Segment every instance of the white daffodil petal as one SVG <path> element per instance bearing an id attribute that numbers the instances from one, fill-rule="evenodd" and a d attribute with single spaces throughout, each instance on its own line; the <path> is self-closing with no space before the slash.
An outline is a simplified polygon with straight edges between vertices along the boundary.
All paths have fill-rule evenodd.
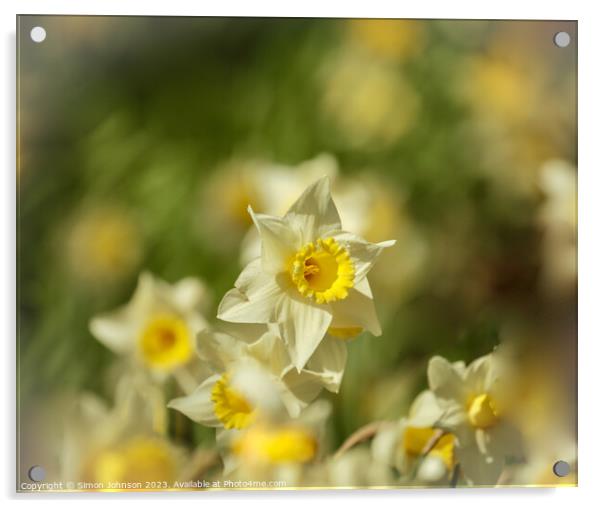
<path id="1" fill-rule="evenodd" d="M 280 287 L 274 279 L 266 276 L 259 276 L 250 293 L 244 293 L 237 289 L 232 289 L 225 294 L 218 308 L 217 317 L 221 320 L 238 323 L 267 323 L 274 320 L 274 313 L 280 301 L 284 298 L 284 294 Z"/>
<path id="2" fill-rule="evenodd" d="M 504 460 L 500 457 L 487 456 L 482 454 L 476 442 L 474 441 L 468 445 L 458 446 L 455 451 L 463 473 L 468 483 L 472 485 L 483 486 L 496 486 L 504 466 Z"/>
<path id="3" fill-rule="evenodd" d="M 216 446 L 220 453 L 223 464 L 223 475 L 227 476 L 233 473 L 233 472 L 240 466 L 237 454 L 230 453 L 233 442 L 240 437 L 242 431 L 235 429 L 226 429 L 218 428 L 216 431 Z"/>
<path id="4" fill-rule="evenodd" d="M 249 206 L 249 212 L 260 235 L 261 239 L 261 257 L 262 267 L 266 272 L 274 274 L 281 272 L 286 268 L 287 263 L 291 257 L 301 245 L 301 239 L 297 232 L 288 225 L 287 222 L 280 218 L 262 214 L 255 214 Z"/>
<path id="5" fill-rule="evenodd" d="M 444 412 L 439 405 L 433 392 L 425 390 L 416 397 L 409 410 L 408 423 L 413 427 L 433 427 L 442 417 Z"/>
<path id="6" fill-rule="evenodd" d="M 472 427 L 468 425 L 467 416 L 465 408 L 454 401 L 450 400 L 438 400 L 443 412 L 436 425 L 455 434 L 458 440 L 463 443 L 468 442 L 473 439 L 474 435 Z"/>
<path id="7" fill-rule="evenodd" d="M 188 312 L 198 310 L 202 310 L 209 298 L 207 287 L 197 279 L 192 277 L 188 277 L 176 282 L 171 289 L 171 299 L 181 312 Z"/>
<path id="8" fill-rule="evenodd" d="M 289 224 L 299 227 L 302 233 L 304 243 L 313 241 L 317 238 L 324 236 L 329 232 L 341 229 L 341 222 L 339 214 L 330 194 L 330 182 L 328 177 L 323 177 L 307 188 L 287 212 L 284 218 Z"/>
<path id="9" fill-rule="evenodd" d="M 197 335 L 197 349 L 201 359 L 207 361 L 214 370 L 219 372 L 227 370 L 229 365 L 240 358 L 244 343 L 225 333 L 204 330 Z"/>
<path id="10" fill-rule="evenodd" d="M 483 393 L 488 392 L 492 384 L 494 373 L 492 354 L 488 354 L 475 360 L 465 369 L 465 381 L 467 386 L 475 393 Z"/>
<path id="11" fill-rule="evenodd" d="M 146 314 L 152 310 L 155 301 L 161 298 L 160 290 L 158 288 L 159 282 L 150 272 L 144 272 L 140 274 L 136 288 L 129 304 L 128 305 L 134 315 Z"/>
<path id="12" fill-rule="evenodd" d="M 174 399 L 169 402 L 167 407 L 177 410 L 196 422 L 207 426 L 218 427 L 221 423 L 215 414 L 213 404 L 211 400 L 211 392 L 216 382 L 220 379 L 221 375 L 214 375 L 204 381 L 194 392 L 187 396 Z"/>
<path id="13" fill-rule="evenodd" d="M 398 454 L 398 450 L 401 433 L 400 425 L 395 422 L 388 422 L 387 424 L 383 424 L 376 434 L 371 444 L 372 457 L 379 463 L 386 464 L 392 467 L 396 467 L 396 458 Z"/>
<path id="14" fill-rule="evenodd" d="M 316 375 L 306 371 L 298 372 L 293 369 L 288 372 L 282 379 L 282 388 L 280 397 L 290 417 L 295 418 L 299 417 L 302 410 L 318 396 L 322 389 L 321 381 Z"/>
<path id="15" fill-rule="evenodd" d="M 392 240 L 375 243 L 367 242 L 356 235 L 346 232 L 340 232 L 333 235 L 335 240 L 346 248 L 355 267 L 355 281 L 359 282 L 366 276 L 373 266 L 377 258 L 384 249 L 395 245 L 396 241 Z"/>
<path id="16" fill-rule="evenodd" d="M 432 390 L 437 398 L 444 399 L 450 399 L 455 401 L 462 406 L 465 402 L 465 391 L 463 379 L 455 368 L 445 359 L 439 356 L 434 356 L 429 362 L 427 370 L 427 375 L 430 389 Z"/>
<path id="17" fill-rule="evenodd" d="M 375 336 L 380 336 L 382 332 L 381 328 L 367 280 L 365 278 L 353 288 L 349 289 L 347 298 L 330 303 L 333 314 L 333 321 L 331 326 L 338 328 L 347 328 L 360 327 L 369 331 Z"/>
<path id="18" fill-rule="evenodd" d="M 525 446 L 523 438 L 518 428 L 517 428 L 508 421 L 502 420 L 495 426 L 485 431 L 486 435 L 483 441 L 483 446 L 487 453 L 493 456 L 498 456 L 504 458 L 509 457 L 518 460 L 524 458 L 525 450 Z"/>
<path id="19" fill-rule="evenodd" d="M 293 364 L 299 371 L 303 368 L 322 340 L 332 320 L 332 315 L 326 308 L 292 297 L 287 297 L 280 302 L 277 319 L 280 335 L 287 345 Z"/>
<path id="20" fill-rule="evenodd" d="M 137 331 L 136 323 L 129 308 L 123 308 L 114 312 L 98 316 L 92 319 L 89 326 L 91 333 L 102 343 L 114 352 L 119 354 L 128 352 L 135 348 L 136 336 Z"/>
<path id="21" fill-rule="evenodd" d="M 326 336 L 322 341 L 308 362 L 305 369 L 306 370 L 316 375 L 326 389 L 332 392 L 337 393 L 340 387 L 347 359 L 347 348 L 345 343 L 341 340 Z"/>
<path id="22" fill-rule="evenodd" d="M 260 323 L 233 323 L 225 321 L 221 321 L 218 326 L 219 330 L 227 333 L 237 339 L 248 344 L 251 344 L 257 341 L 265 334 L 268 329 L 268 325 Z"/>
<path id="23" fill-rule="evenodd" d="M 231 379 L 230 384 L 233 389 L 240 394 L 250 403 L 252 407 L 258 408 L 267 414 L 276 415 L 282 413 L 283 405 L 281 398 L 281 388 L 278 379 L 271 375 L 260 362 L 255 361 L 252 357 L 241 357 L 239 362 L 231 368 Z"/>
<path id="24" fill-rule="evenodd" d="M 321 432 L 325 430 L 325 426 L 328 419 L 332 413 L 332 405 L 329 401 L 321 399 L 313 403 L 303 411 L 299 418 L 299 423 L 305 426 L 310 427 L 314 430 L 317 438 Z M 317 442 L 321 442 L 319 438 Z"/>
<path id="25" fill-rule="evenodd" d="M 247 265 L 243 269 L 234 283 L 234 287 L 238 289 L 245 294 L 248 289 L 254 282 L 257 277 L 261 276 L 263 272 L 261 264 L 261 260 L 262 259 L 258 258 L 253 260 Z"/>
<path id="26" fill-rule="evenodd" d="M 440 482 L 446 479 L 448 471 L 444 460 L 440 457 L 433 455 L 427 455 L 422 461 L 418 467 L 418 470 L 416 474 L 416 478 L 419 482 L 430 483 L 435 483 Z"/>
<path id="27" fill-rule="evenodd" d="M 290 357 L 282 339 L 274 333 L 266 331 L 260 338 L 246 347 L 246 352 L 266 367 L 271 373 L 280 379 L 288 371 L 292 368 Z M 266 326 L 263 330 L 267 330 Z"/>

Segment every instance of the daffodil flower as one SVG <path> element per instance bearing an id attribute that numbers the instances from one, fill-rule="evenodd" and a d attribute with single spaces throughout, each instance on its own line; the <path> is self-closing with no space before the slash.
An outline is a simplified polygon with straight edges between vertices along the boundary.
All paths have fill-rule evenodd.
<path id="1" fill-rule="evenodd" d="M 146 488 L 146 482 L 165 483 L 170 486 L 176 480 L 182 481 L 189 480 L 199 460 L 199 453 L 192 454 L 176 446 L 163 434 L 155 431 L 154 418 L 146 403 L 146 395 L 136 392 L 128 383 L 120 383 L 115 395 L 115 403 L 111 408 L 95 395 L 83 394 L 72 401 L 65 413 L 64 439 L 58 441 L 61 447 L 55 477 L 63 481 L 81 481 L 96 485 L 99 490 L 109 490 L 109 483 L 142 482 L 142 488 Z"/>
<path id="2" fill-rule="evenodd" d="M 286 345 L 294 366 L 301 371 L 328 332 L 333 336 L 349 337 L 358 334 L 365 329 L 378 336 L 382 331 L 375 311 L 371 289 L 366 277 L 382 250 L 393 245 L 394 241 L 373 244 L 343 230 L 337 209 L 331 197 L 328 178 L 322 178 L 306 189 L 283 217 L 256 214 L 250 207 L 249 212 L 259 232 L 262 243 L 261 257 L 251 262 L 242 272 L 235 283 L 235 288 L 226 293 L 218 309 L 218 318 L 226 321 L 244 323 L 275 323 Z"/>
<path id="3" fill-rule="evenodd" d="M 198 338 L 198 351 L 201 358 L 214 372 L 190 395 L 172 400 L 168 406 L 183 413 L 193 420 L 204 425 L 229 429 L 243 429 L 252 425 L 261 414 L 277 414 L 282 412 L 292 417 L 298 417 L 302 409 L 315 399 L 323 388 L 336 392 L 341 382 L 347 354 L 345 345 L 334 339 L 325 340 L 307 364 L 306 368 L 299 372 L 294 369 L 282 340 L 277 334 L 277 327 L 265 325 L 230 325 L 225 326 L 229 332 L 202 331 Z"/>
<path id="4" fill-rule="evenodd" d="M 475 360 L 467 367 L 462 364 L 452 364 L 443 358 L 436 356 L 430 360 L 427 371 L 430 388 L 443 412 L 437 426 L 449 431 L 457 437 L 458 443 L 456 454 L 467 482 L 478 485 L 496 485 L 508 457 L 514 459 L 522 457 L 523 444 L 521 436 L 508 417 L 507 405 L 508 395 L 505 390 L 506 385 L 501 374 L 503 368 L 494 353 Z"/>
<path id="5" fill-rule="evenodd" d="M 324 440 L 326 432 L 326 422 L 332 411 L 331 404 L 324 400 L 318 400 L 309 405 L 295 418 L 291 418 L 286 414 L 261 414 L 253 425 L 244 429 L 216 429 L 216 446 L 220 453 L 224 466 L 223 477 L 228 479 L 255 480 L 262 481 L 286 480 L 287 485 L 299 486 L 304 485 L 304 480 L 317 462 L 324 454 Z"/>
<path id="6" fill-rule="evenodd" d="M 431 391 L 424 391 L 416 397 L 410 408 L 408 415 L 397 422 L 385 425 L 379 430 L 372 443 L 372 452 L 375 459 L 396 468 L 404 481 L 444 485 L 451 477 L 455 463 L 455 452 L 456 444 L 455 437 L 449 432 L 443 433 L 435 427 L 443 413 Z"/>
<path id="7" fill-rule="evenodd" d="M 147 273 L 142 273 L 139 279 L 137 287 L 129 303 L 115 311 L 94 317 L 90 324 L 90 331 L 97 339 L 115 353 L 132 357 L 149 370 L 161 377 L 174 372 L 194 358 L 194 340 L 196 333 L 208 325 L 199 309 L 207 299 L 207 291 L 199 280 L 191 278 L 183 279 L 175 284 L 171 285 Z"/>

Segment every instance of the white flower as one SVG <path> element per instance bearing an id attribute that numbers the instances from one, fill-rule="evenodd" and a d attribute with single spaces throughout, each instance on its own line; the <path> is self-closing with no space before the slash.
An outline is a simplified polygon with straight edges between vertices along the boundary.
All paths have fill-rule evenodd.
<path id="1" fill-rule="evenodd" d="M 398 422 L 385 425 L 378 431 L 372 443 L 372 452 L 375 459 L 380 462 L 397 468 L 403 480 L 415 484 L 443 484 L 448 483 L 452 475 L 455 462 L 455 438 L 450 432 L 443 433 L 435 426 L 443 414 L 432 392 L 424 391 L 416 397 L 409 411 L 408 416 L 403 418 Z"/>
<path id="2" fill-rule="evenodd" d="M 282 415 L 276 419 L 273 415 L 261 418 L 253 425 L 246 429 L 229 431 L 221 429 L 217 430 L 217 446 L 221 451 L 224 464 L 224 476 L 231 478 L 266 480 L 286 480 L 289 486 L 300 486 L 310 467 L 324 452 L 324 440 L 326 432 L 326 422 L 331 413 L 331 405 L 327 401 L 319 400 L 307 407 L 294 419 Z"/>
<path id="3" fill-rule="evenodd" d="M 458 440 L 457 457 L 468 483 L 479 485 L 496 485 L 507 459 L 521 457 L 523 448 L 521 435 L 508 418 L 508 395 L 502 374 L 503 367 L 494 353 L 475 360 L 467 368 L 462 364 L 452 364 L 443 358 L 437 356 L 431 359 L 428 366 L 428 375 L 429 385 L 443 411 L 443 414 L 436 426 L 454 433 Z"/>
<path id="4" fill-rule="evenodd" d="M 146 406 L 145 397 L 135 393 L 128 387 L 122 385 L 116 395 L 115 405 L 109 409 L 103 401 L 92 395 L 80 395 L 64 414 L 65 422 L 63 439 L 59 440 L 60 449 L 58 455 L 60 463 L 60 469 L 56 478 L 62 481 L 87 482 L 95 484 L 98 490 L 109 489 L 110 482 L 141 482 L 144 489 L 147 482 L 166 482 L 170 485 L 177 480 L 187 480 L 198 458 L 175 446 L 163 435 L 153 430 L 154 424 L 150 415 L 152 408 Z"/>
<path id="5" fill-rule="evenodd" d="M 323 153 L 300 163 L 295 166 L 288 166 L 275 163 L 265 163 L 255 171 L 254 176 L 255 193 L 261 198 L 245 205 L 245 216 L 250 226 L 241 244 L 240 260 L 241 266 L 245 266 L 254 259 L 261 255 L 261 239 L 256 228 L 253 226 L 251 217 L 246 210 L 249 205 L 257 212 L 279 216 L 285 214 L 301 193 L 311 184 L 323 176 L 328 176 L 332 182 L 336 182 L 340 179 L 337 161 L 331 154 Z M 363 211 L 363 206 L 359 211 L 360 215 Z M 345 216 L 346 224 L 348 219 Z"/>
<path id="6" fill-rule="evenodd" d="M 183 413 L 195 421 L 204 425 L 229 429 L 242 429 L 248 427 L 263 415 L 286 414 L 292 417 L 298 417 L 301 411 L 325 388 L 331 391 L 337 391 L 341 381 L 347 354 L 345 344 L 331 338 L 323 342 L 309 361 L 305 369 L 298 372 L 293 367 L 286 349 L 274 326 L 260 325 L 229 325 L 228 333 L 203 331 L 199 334 L 198 343 L 199 355 L 214 372 L 190 395 L 172 400 L 168 406 Z"/>
<path id="7" fill-rule="evenodd" d="M 101 342 L 115 353 L 130 356 L 158 375 L 163 375 L 172 372 L 188 363 L 194 356 L 194 338 L 197 332 L 206 327 L 206 322 L 200 311 L 201 305 L 207 301 L 207 292 L 203 284 L 197 279 L 187 278 L 171 285 L 144 272 L 139 278 L 138 285 L 129 303 L 115 311 L 92 318 L 90 325 L 91 333 Z"/>
<path id="8" fill-rule="evenodd" d="M 353 336 L 366 329 L 375 335 L 380 335 L 381 329 L 374 307 L 370 286 L 366 277 L 382 250 L 394 244 L 394 240 L 373 245 L 352 234 L 343 231 L 338 213 L 330 194 L 328 178 L 323 178 L 309 187 L 282 218 L 255 213 L 249 209 L 262 240 L 262 255 L 245 268 L 235 283 L 235 287 L 225 295 L 218 309 L 218 318 L 226 321 L 246 323 L 276 323 L 294 364 L 299 371 L 303 368 L 329 330 L 332 335 Z"/>

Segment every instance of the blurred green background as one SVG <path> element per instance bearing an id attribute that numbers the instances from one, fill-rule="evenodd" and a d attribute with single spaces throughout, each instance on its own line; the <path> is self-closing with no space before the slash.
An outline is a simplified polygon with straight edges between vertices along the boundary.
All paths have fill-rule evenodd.
<path id="1" fill-rule="evenodd" d="M 228 186 L 214 183 L 232 161 L 267 161 L 291 167 L 327 152 L 337 159 L 340 179 L 368 178 L 391 198 L 392 207 L 372 226 L 379 241 L 398 237 L 398 250 L 372 283 L 384 333 L 379 339 L 364 335 L 349 344 L 350 356 L 340 395 L 331 397 L 335 407 L 332 428 L 335 445 L 367 421 L 401 416 L 415 393 L 425 386 L 425 363 L 435 354 L 469 362 L 509 337 L 525 359 L 540 350 L 554 351 L 571 383 L 565 384 L 569 400 L 574 392 L 576 335 L 576 24 L 571 22 L 407 21 L 309 19 L 20 16 L 19 21 L 18 92 L 18 251 L 19 395 L 21 404 L 68 390 L 90 390 L 110 399 L 104 374 L 115 357 L 88 333 L 89 317 L 127 302 L 143 268 L 171 282 L 190 275 L 203 279 L 213 292 L 212 322 L 222 294 L 231 287 L 240 270 L 240 244 L 249 222 L 222 221 L 223 209 L 245 183 L 235 177 Z M 555 47 L 552 36 L 563 29 L 575 40 L 567 49 Z M 37 24 L 46 28 L 47 40 L 36 45 L 28 33 Z M 400 223 L 405 236 L 390 235 L 386 221 Z M 387 272 L 405 274 L 395 284 L 388 282 Z M 186 438 L 195 441 L 211 439 L 200 431 Z"/>

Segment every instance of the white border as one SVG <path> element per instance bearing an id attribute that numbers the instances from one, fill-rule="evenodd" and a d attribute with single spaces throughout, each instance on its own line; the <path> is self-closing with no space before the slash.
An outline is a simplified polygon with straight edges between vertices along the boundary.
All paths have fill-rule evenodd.
<path id="1" fill-rule="evenodd" d="M 602 356 L 602 335 L 599 324 L 601 279 L 599 265 L 602 260 L 602 198 L 602 166 L 599 153 L 602 112 L 600 108 L 601 75 L 600 19 L 596 14 L 594 1 L 563 1 L 527 2 L 523 0 L 504 0 L 494 4 L 467 0 L 406 2 L 363 1 L 347 0 L 341 5 L 312 0 L 293 4 L 266 0 L 242 1 L 226 1 L 210 4 L 201 1 L 149 0 L 137 3 L 122 0 L 44 1 L 0 1 L 3 50 L 3 58 L 0 82 L 3 118 L 0 124 L 2 153 L 4 157 L 2 176 L 2 239 L 0 279 L 2 283 L 0 310 L 4 332 L 2 411 L 3 459 L 0 464 L 1 493 L 12 502 L 19 500 L 27 503 L 39 500 L 40 496 L 14 494 L 15 465 L 14 448 L 15 273 L 15 14 L 90 14 L 270 16 L 465 18 L 514 19 L 577 19 L 579 32 L 579 267 L 580 274 L 579 303 L 579 488 L 543 489 L 516 489 L 441 491 L 412 490 L 400 491 L 312 491 L 280 492 L 111 494 L 111 501 L 121 503 L 136 501 L 158 506 L 174 500 L 196 503 L 259 505 L 271 504 L 301 506 L 310 503 L 339 504 L 418 505 L 498 507 L 516 502 L 549 508 L 592 505 L 589 500 L 602 497 L 595 487 L 602 482 L 598 475 L 602 470 L 602 387 L 599 378 L 599 360 Z M 107 502 L 107 496 L 91 494 L 51 495 L 42 496 L 58 506 L 68 500 L 90 503 Z"/>

